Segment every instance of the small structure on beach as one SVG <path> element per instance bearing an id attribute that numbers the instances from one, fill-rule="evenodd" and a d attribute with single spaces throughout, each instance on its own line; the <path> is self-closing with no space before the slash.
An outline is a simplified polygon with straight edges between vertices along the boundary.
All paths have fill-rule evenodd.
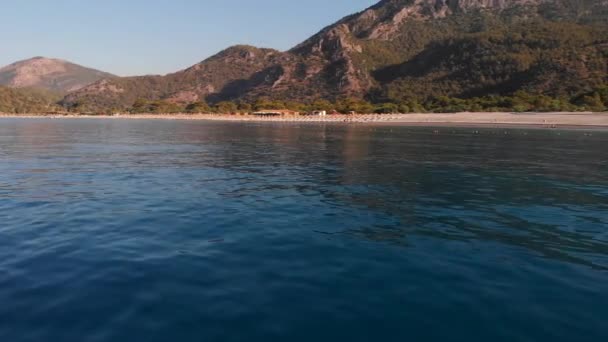
<path id="1" fill-rule="evenodd" d="M 45 114 L 43 115 L 68 115 L 71 113 L 67 111 L 47 111 L 43 113 Z"/>
<path id="2" fill-rule="evenodd" d="M 325 116 L 327 115 L 327 111 L 323 110 L 316 110 L 311 112 L 311 115 L 316 116 Z"/>
<path id="3" fill-rule="evenodd" d="M 253 113 L 251 114 L 258 116 L 288 116 L 299 115 L 300 113 L 296 111 L 290 110 L 260 110 Z"/>

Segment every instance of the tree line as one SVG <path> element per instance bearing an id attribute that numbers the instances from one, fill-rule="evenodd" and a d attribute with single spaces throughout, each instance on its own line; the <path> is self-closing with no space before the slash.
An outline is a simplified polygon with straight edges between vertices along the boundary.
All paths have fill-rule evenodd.
<path id="1" fill-rule="evenodd" d="M 189 103 L 178 103 L 162 100 L 137 100 L 128 109 L 109 108 L 92 110 L 84 103 L 77 106 L 61 107 L 57 104 L 58 97 L 52 94 L 29 90 L 18 90 L 0 87 L 0 112 L 11 113 L 42 113 L 52 111 L 67 111 L 79 113 L 97 113 L 101 114 L 122 113 L 167 113 L 191 113 L 212 114 L 249 113 L 260 110 L 287 109 L 304 113 L 322 109 L 330 113 L 371 113 L 386 114 L 390 113 L 461 112 L 537 112 L 570 111 L 592 111 L 597 112 L 608 111 L 608 85 L 603 85 L 591 90 L 582 92 L 574 96 L 553 97 L 541 94 L 518 91 L 509 96 L 490 95 L 481 97 L 463 98 L 440 96 L 425 98 L 408 98 L 397 100 L 373 101 L 356 98 L 344 98 L 333 101 L 322 99 L 308 102 L 286 101 L 262 98 L 252 102 L 240 101 L 224 101 L 212 104 L 201 101 Z"/>
<path id="2" fill-rule="evenodd" d="M 608 86 L 602 86 L 572 97 L 553 97 L 519 91 L 510 96 L 490 96 L 467 98 L 460 98 L 444 96 L 431 97 L 424 100 L 415 98 L 398 101 L 384 101 L 375 103 L 364 99 L 352 98 L 346 98 L 330 101 L 322 99 L 309 102 L 286 101 L 261 99 L 254 102 L 234 101 L 224 101 L 212 104 L 201 101 L 186 104 L 182 104 L 160 100 L 151 101 L 147 100 L 138 100 L 128 109 L 128 113 L 173 113 L 226 114 L 249 113 L 261 110 L 273 110 L 286 109 L 304 113 L 313 111 L 322 110 L 332 113 L 348 114 L 352 112 L 385 114 L 394 113 L 416 113 L 435 112 L 439 113 L 460 112 L 548 112 L 571 111 L 587 111 L 600 112 L 608 110 Z"/>

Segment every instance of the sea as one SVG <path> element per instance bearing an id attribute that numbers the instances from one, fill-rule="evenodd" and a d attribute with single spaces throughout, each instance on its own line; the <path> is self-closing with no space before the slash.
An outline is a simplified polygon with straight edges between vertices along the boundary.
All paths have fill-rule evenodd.
<path id="1" fill-rule="evenodd" d="M 271 123 L 104 119 L 34 119 L 0 118 L 0 342 L 301 341 L 509 341 L 608 341 L 608 131 L 517 128 L 413 127 L 376 124 Z"/>

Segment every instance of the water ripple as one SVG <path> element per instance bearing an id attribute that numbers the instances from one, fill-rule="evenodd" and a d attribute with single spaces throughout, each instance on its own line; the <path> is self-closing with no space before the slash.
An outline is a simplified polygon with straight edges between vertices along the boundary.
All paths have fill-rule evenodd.
<path id="1" fill-rule="evenodd" d="M 188 341 L 345 340 L 600 341 L 608 338 L 604 317 L 608 317 L 608 164 L 605 156 L 608 133 L 595 131 L 592 137 L 576 131 L 494 130 L 442 129 L 439 135 L 433 129 L 334 125 L 293 125 L 111 120 L 2 120 L 0 135 L 0 341 Z"/>

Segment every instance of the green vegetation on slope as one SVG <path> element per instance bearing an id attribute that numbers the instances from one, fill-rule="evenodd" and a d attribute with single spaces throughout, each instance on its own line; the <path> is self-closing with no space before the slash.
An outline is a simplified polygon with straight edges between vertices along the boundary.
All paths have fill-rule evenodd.
<path id="1" fill-rule="evenodd" d="M 132 113 L 247 113 L 258 110 L 269 109 L 288 109 L 303 112 L 310 112 L 316 110 L 321 110 L 346 114 L 351 112 L 362 113 L 377 113 L 381 114 L 396 113 L 447 112 L 533 112 L 576 111 L 587 111 L 600 112 L 608 110 L 608 85 L 602 85 L 590 91 L 582 92 L 570 97 L 554 97 L 518 91 L 509 96 L 500 96 L 492 95 L 480 97 L 473 97 L 465 99 L 446 96 L 434 96 L 422 101 L 414 99 L 404 99 L 400 101 L 389 101 L 372 103 L 359 98 L 344 98 L 333 101 L 321 99 L 314 101 L 305 102 L 274 100 L 265 98 L 250 103 L 242 101 L 233 102 L 225 101 L 212 105 L 200 101 L 187 104 L 180 104 L 159 100 L 148 101 L 141 99 L 136 101 L 127 111 Z"/>
<path id="2" fill-rule="evenodd" d="M 380 85 L 375 95 L 390 101 L 402 101 L 408 99 L 423 101 L 439 96 L 447 96 L 465 99 L 480 96 L 511 96 L 518 91 L 525 91 L 534 94 L 555 97 L 569 97 L 596 88 L 608 82 L 608 28 L 603 26 L 584 26 L 579 24 L 538 21 L 508 29 L 499 29 L 464 35 L 459 38 L 448 39 L 431 44 L 419 54 L 406 62 L 378 69 L 373 73 Z"/>
<path id="3" fill-rule="evenodd" d="M 61 96 L 48 91 L 29 89 L 14 89 L 0 86 L 0 113 L 14 113 L 18 114 L 25 113 L 40 113 L 56 111 L 60 108 L 56 103 L 60 100 Z"/>

